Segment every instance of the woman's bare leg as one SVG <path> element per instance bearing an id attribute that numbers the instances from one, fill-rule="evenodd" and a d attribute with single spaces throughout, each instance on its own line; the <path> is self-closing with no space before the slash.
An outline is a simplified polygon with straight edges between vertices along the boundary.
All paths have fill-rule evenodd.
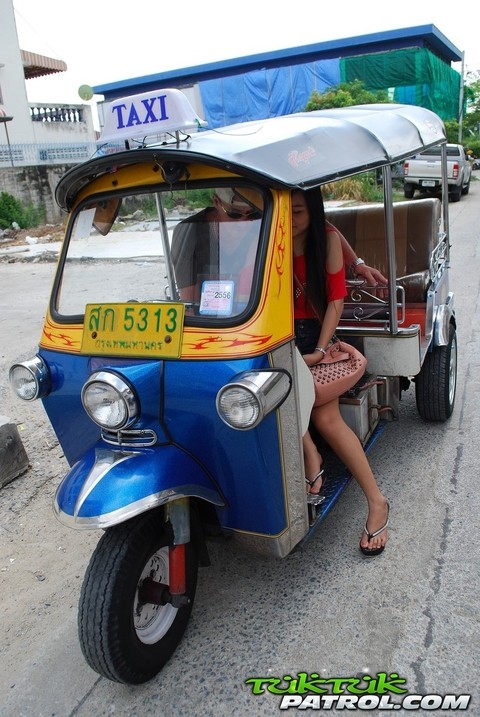
<path id="1" fill-rule="evenodd" d="M 357 436 L 344 421 L 340 412 L 338 398 L 325 405 L 313 409 L 312 414 L 313 423 L 320 434 L 328 443 L 332 449 L 349 470 L 363 491 L 368 504 L 367 529 L 371 535 L 385 524 L 388 514 L 387 502 L 378 486 L 361 444 Z M 369 541 L 364 531 L 360 543 L 363 548 L 376 549 L 385 545 L 388 538 L 387 530 L 383 530 L 380 534 Z"/>
<path id="2" fill-rule="evenodd" d="M 303 448 L 305 471 L 305 476 L 308 481 L 314 481 L 312 485 L 307 485 L 307 492 L 318 494 L 320 491 L 324 480 L 319 475 L 322 465 L 322 459 L 313 440 L 309 431 L 307 431 L 303 437 Z"/>

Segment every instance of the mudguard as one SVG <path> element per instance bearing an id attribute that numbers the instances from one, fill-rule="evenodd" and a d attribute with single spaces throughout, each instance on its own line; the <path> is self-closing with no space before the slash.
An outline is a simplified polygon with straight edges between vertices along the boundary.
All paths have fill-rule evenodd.
<path id="1" fill-rule="evenodd" d="M 433 346 L 446 346 L 449 342 L 449 335 L 450 325 L 452 321 L 455 321 L 453 303 L 453 294 L 449 292 L 446 303 L 438 305 L 436 308 L 434 319 L 434 329 Z"/>
<path id="2" fill-rule="evenodd" d="M 198 497 L 219 506 L 225 506 L 224 497 L 205 468 L 179 447 L 172 445 L 149 449 L 135 450 L 110 449 L 101 444 L 90 450 L 82 459 L 75 463 L 58 488 L 55 496 L 54 509 L 57 518 L 68 527 L 89 529 L 108 528 L 153 508 L 181 497 Z"/>

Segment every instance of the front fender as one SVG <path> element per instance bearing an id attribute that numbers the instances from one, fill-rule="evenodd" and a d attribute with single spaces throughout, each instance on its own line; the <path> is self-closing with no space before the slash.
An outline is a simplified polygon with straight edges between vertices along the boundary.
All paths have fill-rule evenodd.
<path id="1" fill-rule="evenodd" d="M 70 527 L 90 529 L 110 527 L 153 508 L 181 497 L 198 497 L 219 506 L 225 506 L 225 500 L 218 487 L 205 469 L 178 446 L 170 445 L 156 448 L 133 451 L 110 449 L 100 446 L 93 448 L 71 468 L 56 491 L 53 509 L 59 521 Z"/>

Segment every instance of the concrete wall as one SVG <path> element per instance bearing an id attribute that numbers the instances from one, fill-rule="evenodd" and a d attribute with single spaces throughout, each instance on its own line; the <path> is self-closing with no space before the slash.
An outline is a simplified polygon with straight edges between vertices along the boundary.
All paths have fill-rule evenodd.
<path id="1" fill-rule="evenodd" d="M 0 192 L 6 192 L 20 200 L 25 206 L 30 204 L 35 208 L 42 206 L 45 210 L 46 223 L 58 223 L 64 221 L 66 214 L 60 210 L 55 201 L 54 192 L 59 180 L 72 165 L 51 165 L 49 166 L 37 166 L 5 168 L 0 169 Z"/>

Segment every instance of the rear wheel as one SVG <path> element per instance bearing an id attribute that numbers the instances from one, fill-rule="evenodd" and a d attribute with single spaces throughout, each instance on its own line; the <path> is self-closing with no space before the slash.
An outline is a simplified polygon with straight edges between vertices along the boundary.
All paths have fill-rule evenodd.
<path id="1" fill-rule="evenodd" d="M 404 197 L 410 199 L 414 197 L 414 191 L 415 193 L 414 185 L 410 183 L 404 183 Z"/>
<path id="2" fill-rule="evenodd" d="M 451 202 L 456 202 L 460 201 L 462 193 L 462 187 L 460 186 L 451 190 L 450 195 L 449 194 Z"/>
<path id="3" fill-rule="evenodd" d="M 186 547 L 186 564 L 187 604 L 176 608 L 169 602 L 158 604 L 147 601 L 141 594 L 145 579 L 157 586 L 169 586 L 169 549 L 170 537 L 165 531 L 161 511 L 155 511 L 109 529 L 101 538 L 88 566 L 81 591 L 78 620 L 79 638 L 84 657 L 92 669 L 108 679 L 128 684 L 140 684 L 154 677 L 163 667 L 175 650 L 186 628 L 193 605 L 197 576 L 197 561 L 191 542 Z"/>
<path id="4" fill-rule="evenodd" d="M 435 347 L 426 357 L 421 370 L 415 381 L 416 402 L 418 411 L 422 418 L 429 421 L 445 421 L 450 417 L 453 411 L 456 391 L 457 369 L 457 343 L 455 327 L 450 323 L 449 332 L 449 340 L 447 345 Z"/>

